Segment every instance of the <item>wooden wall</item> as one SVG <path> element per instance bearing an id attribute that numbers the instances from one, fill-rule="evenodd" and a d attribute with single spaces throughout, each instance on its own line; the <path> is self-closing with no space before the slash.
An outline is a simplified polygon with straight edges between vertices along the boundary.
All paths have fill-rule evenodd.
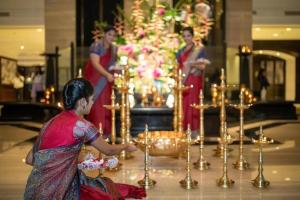
<path id="1" fill-rule="evenodd" d="M 16 92 L 12 85 L 10 86 L 4 85 L 0 85 L 0 102 L 16 101 Z"/>

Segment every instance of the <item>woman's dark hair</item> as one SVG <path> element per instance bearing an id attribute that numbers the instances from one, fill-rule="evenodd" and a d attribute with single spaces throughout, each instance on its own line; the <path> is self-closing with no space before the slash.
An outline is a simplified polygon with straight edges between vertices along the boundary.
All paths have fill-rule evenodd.
<path id="1" fill-rule="evenodd" d="M 43 74 L 42 67 L 43 66 L 38 66 L 37 73 L 38 74 L 42 75 Z"/>
<path id="2" fill-rule="evenodd" d="M 192 27 L 184 27 L 182 30 L 182 32 L 186 31 L 190 32 L 191 35 L 194 36 L 194 31 Z"/>
<path id="3" fill-rule="evenodd" d="M 109 25 L 107 26 L 103 29 L 104 33 L 106 33 L 110 31 L 112 31 L 116 32 L 116 30 L 113 26 Z"/>
<path id="4" fill-rule="evenodd" d="M 76 105 L 76 103 L 79 99 L 84 98 L 88 101 L 90 96 L 94 95 L 93 94 L 93 87 L 90 82 L 82 78 L 76 78 L 71 80 L 66 83 L 63 89 L 63 104 L 65 109 L 68 110 L 74 109 Z"/>

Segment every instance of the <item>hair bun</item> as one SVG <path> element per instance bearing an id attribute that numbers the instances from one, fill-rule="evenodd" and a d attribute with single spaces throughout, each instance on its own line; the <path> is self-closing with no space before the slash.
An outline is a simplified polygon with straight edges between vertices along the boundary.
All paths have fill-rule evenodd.
<path id="1" fill-rule="evenodd" d="M 88 102 L 88 98 L 93 94 L 93 88 L 91 84 L 86 80 L 82 78 L 75 78 L 77 79 L 73 79 L 66 83 L 63 90 L 63 101 L 64 107 L 66 110 L 70 110 L 75 108 L 77 101 L 82 98 L 86 98 Z"/>

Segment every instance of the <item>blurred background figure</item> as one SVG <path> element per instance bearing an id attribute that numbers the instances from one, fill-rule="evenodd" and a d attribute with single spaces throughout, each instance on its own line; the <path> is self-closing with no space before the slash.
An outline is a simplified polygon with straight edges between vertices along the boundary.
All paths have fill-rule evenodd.
<path id="1" fill-rule="evenodd" d="M 45 86 L 45 78 L 43 72 L 41 68 L 39 68 L 37 72 L 34 76 L 33 78 L 31 94 L 31 98 L 33 102 L 40 102 L 41 98 L 43 98 L 44 94 Z"/>
<path id="2" fill-rule="evenodd" d="M 267 90 L 268 86 L 270 86 L 269 82 L 266 76 L 266 72 L 264 68 L 261 68 L 258 74 L 258 77 L 257 78 L 260 84 L 260 95 L 261 101 L 266 101 L 267 94 Z"/>
<path id="3" fill-rule="evenodd" d="M 23 96 L 24 80 L 25 80 L 24 77 L 25 76 L 23 76 L 18 72 L 17 71 L 15 78 L 13 80 L 13 87 L 15 88 L 16 92 L 16 101 L 23 101 Z"/>

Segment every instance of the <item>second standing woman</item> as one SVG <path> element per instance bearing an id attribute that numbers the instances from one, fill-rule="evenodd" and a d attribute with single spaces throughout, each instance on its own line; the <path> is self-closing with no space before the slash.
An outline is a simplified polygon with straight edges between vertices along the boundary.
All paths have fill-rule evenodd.
<path id="1" fill-rule="evenodd" d="M 102 106 L 111 104 L 111 97 L 112 89 L 114 78 L 112 71 L 112 67 L 115 63 L 117 59 L 117 47 L 112 44 L 116 35 L 116 31 L 113 27 L 109 26 L 104 30 L 104 35 L 102 39 L 93 43 L 90 48 L 90 58 L 85 67 L 84 72 L 84 78 L 90 81 L 94 88 L 94 103 L 88 118 L 95 126 L 99 128 L 99 123 L 101 123 L 103 128 L 104 135 L 107 137 L 111 132 L 111 112 L 107 109 Z"/>
<path id="2" fill-rule="evenodd" d="M 197 47 L 193 41 L 194 32 L 192 27 L 185 27 L 182 31 L 182 35 L 184 40 L 186 44 L 183 48 L 178 51 L 177 56 L 177 60 L 179 65 L 178 69 L 181 69 L 185 77 L 183 82 L 185 86 L 194 86 L 183 93 L 183 104 L 184 118 L 183 122 L 184 130 L 186 130 L 189 123 L 191 127 L 191 130 L 195 133 L 199 128 L 199 111 L 189 106 L 194 103 L 199 104 L 199 97 L 200 91 L 203 87 L 204 71 L 206 64 L 209 64 L 205 58 L 205 52 L 203 47 Z"/>

